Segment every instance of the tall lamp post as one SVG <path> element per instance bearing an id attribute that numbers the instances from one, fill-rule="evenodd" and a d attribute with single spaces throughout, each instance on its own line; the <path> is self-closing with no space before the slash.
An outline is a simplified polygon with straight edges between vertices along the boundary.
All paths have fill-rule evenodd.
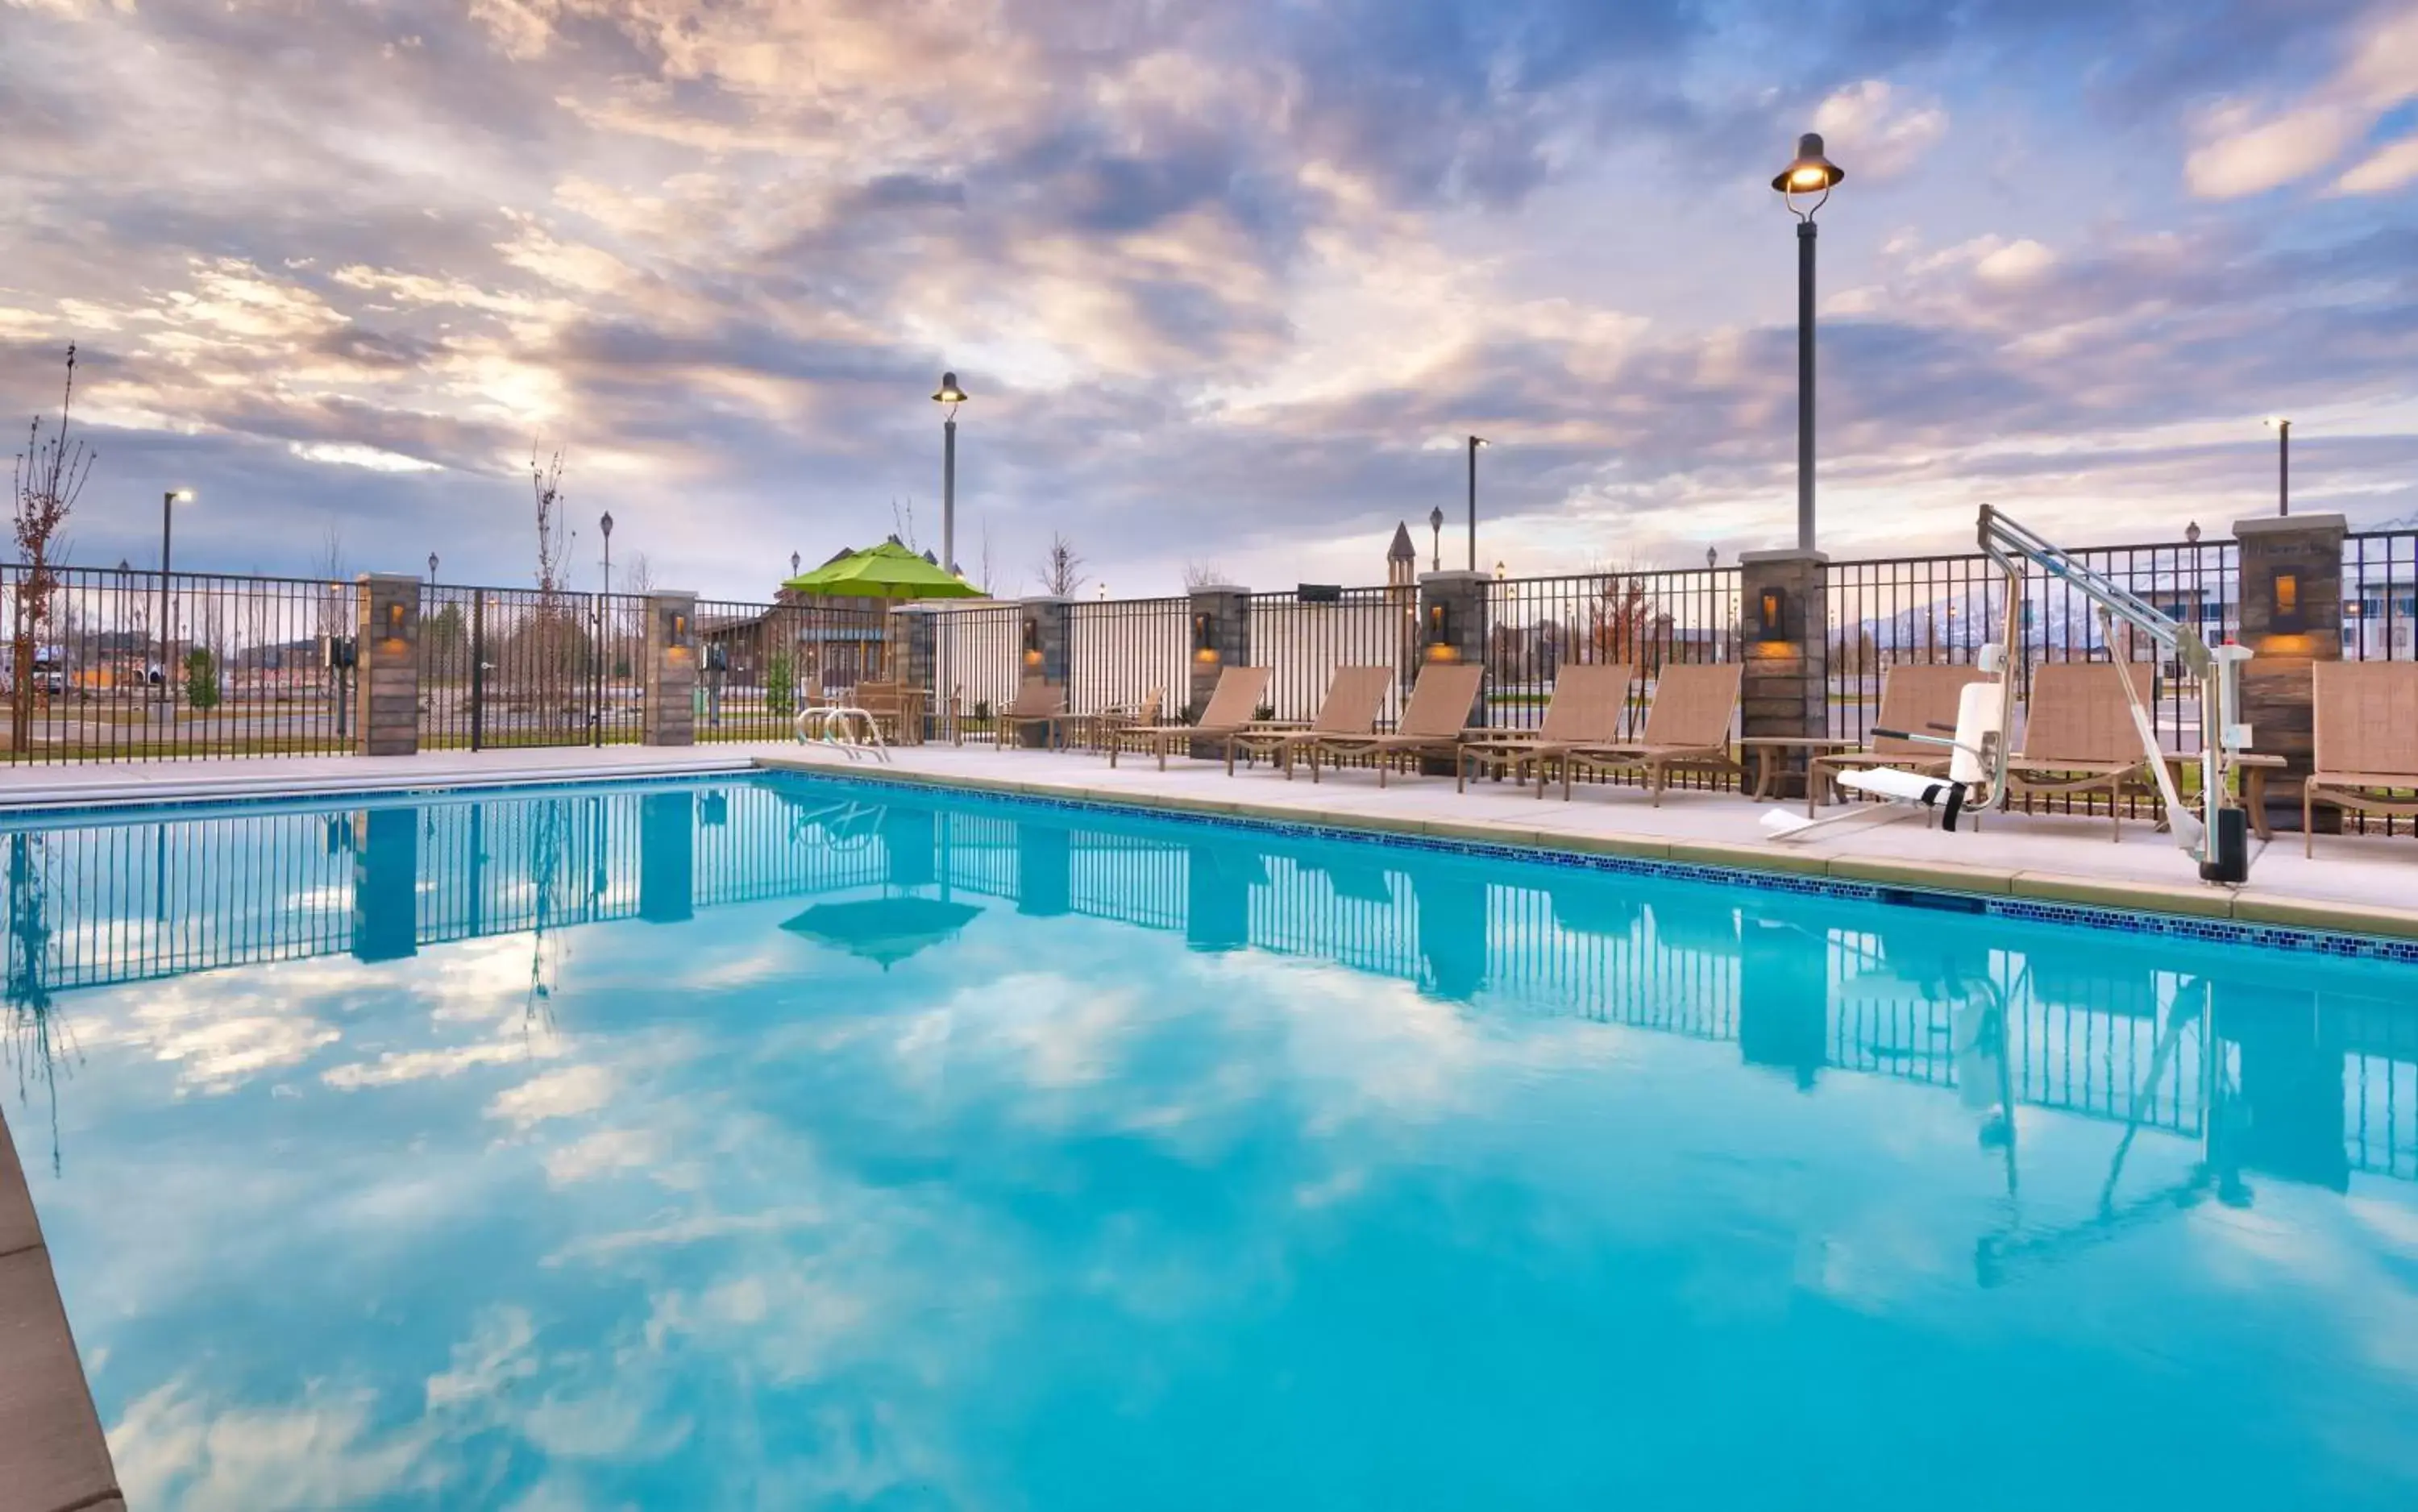
<path id="1" fill-rule="evenodd" d="M 942 571 L 954 574 L 956 570 L 954 547 L 955 494 L 957 407 L 968 398 L 954 372 L 944 372 L 931 400 L 943 406 Z M 956 733 L 956 714 L 952 678 L 950 635 L 936 636 L 935 696 L 941 708 L 942 738 L 954 742 Z"/>
<path id="2" fill-rule="evenodd" d="M 614 518 L 608 510 L 602 516 L 599 523 L 603 540 L 603 590 L 605 594 L 610 595 L 610 541 L 614 527 Z"/>
<path id="3" fill-rule="evenodd" d="M 1440 533 L 1444 519 L 1444 513 L 1440 506 L 1431 510 L 1430 520 L 1431 531 L 1431 571 L 1441 572 L 1440 549 Z"/>
<path id="4" fill-rule="evenodd" d="M 2279 444 L 2278 462 L 2278 516 L 2288 516 L 2289 512 L 2289 439 L 2292 422 L 2288 417 L 2271 417 L 2265 421 L 2266 425 L 2277 432 Z"/>
<path id="5" fill-rule="evenodd" d="M 1473 573 L 1477 570 L 1477 452 L 1491 444 L 1486 438 L 1472 434 L 1466 437 L 1467 462 L 1467 510 L 1468 547 L 1467 569 Z"/>
<path id="6" fill-rule="evenodd" d="M 1845 174 L 1825 156 L 1823 139 L 1817 132 L 1802 134 L 1795 160 L 1772 180 L 1772 188 L 1783 194 L 1786 207 L 1798 218 L 1798 547 L 1804 553 L 1815 549 L 1814 486 L 1815 458 L 1815 276 L 1818 230 L 1814 217 Z M 1800 209 L 1799 195 L 1815 196 Z"/>
<path id="7" fill-rule="evenodd" d="M 162 510 L 162 542 L 161 566 L 161 594 L 160 663 L 162 697 L 173 702 L 173 681 L 171 668 L 171 605 L 169 586 L 172 559 L 173 506 L 179 502 L 190 502 L 195 496 L 191 488 L 175 488 L 164 492 Z"/>

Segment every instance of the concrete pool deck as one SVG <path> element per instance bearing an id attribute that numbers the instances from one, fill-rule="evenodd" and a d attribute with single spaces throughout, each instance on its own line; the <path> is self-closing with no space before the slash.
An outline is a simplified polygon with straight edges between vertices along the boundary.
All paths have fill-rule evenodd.
<path id="1" fill-rule="evenodd" d="M 0 1512 L 124 1512 L 112 1462 L 57 1289 L 52 1265 L 5 1117 L 0 1115 Z"/>

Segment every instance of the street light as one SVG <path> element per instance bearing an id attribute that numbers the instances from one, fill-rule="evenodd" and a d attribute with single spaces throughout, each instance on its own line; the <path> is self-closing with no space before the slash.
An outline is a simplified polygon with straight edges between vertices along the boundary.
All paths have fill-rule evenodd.
<path id="1" fill-rule="evenodd" d="M 427 559 L 429 581 L 434 584 L 437 576 L 439 562 L 438 555 L 435 552 L 431 552 Z"/>
<path id="2" fill-rule="evenodd" d="M 2288 516 L 2289 512 L 2288 471 L 2289 438 L 2292 422 L 2288 417 L 2269 417 L 2264 423 L 2277 432 L 2279 443 L 2278 466 L 2278 484 L 2279 516 Z"/>
<path id="3" fill-rule="evenodd" d="M 1717 547 L 1708 546 L 1706 553 L 1706 564 L 1708 570 L 1717 567 L 1719 552 Z"/>
<path id="4" fill-rule="evenodd" d="M 610 595 L 610 541 L 614 526 L 614 518 L 608 510 L 600 518 L 600 528 L 603 538 L 603 561 L 604 593 Z"/>
<path id="5" fill-rule="evenodd" d="M 170 671 L 170 575 L 172 564 L 172 543 L 173 506 L 179 502 L 190 502 L 195 496 L 191 488 L 180 487 L 165 491 L 163 495 L 161 588 L 160 667 L 163 697 L 174 698 Z"/>
<path id="6" fill-rule="evenodd" d="M 1431 530 L 1431 571 L 1441 572 L 1440 550 L 1440 532 L 1445 517 L 1440 506 L 1431 510 L 1430 520 Z"/>
<path id="7" fill-rule="evenodd" d="M 954 542 L 956 408 L 968 399 L 954 371 L 945 371 L 930 399 L 944 407 L 942 557 L 943 571 L 956 572 Z M 936 696 L 942 710 L 943 738 L 956 740 L 956 702 L 951 682 L 951 636 L 944 634 L 936 639 Z"/>
<path id="8" fill-rule="evenodd" d="M 1809 132 L 1800 136 L 1796 159 L 1772 180 L 1772 188 L 1783 194 L 1786 208 L 1798 218 L 1798 546 L 1802 552 L 1814 550 L 1815 283 L 1815 253 L 1818 230 L 1814 218 L 1845 173 L 1825 156 L 1822 136 Z M 1799 209 L 1798 195 L 1815 195 L 1811 204 Z"/>
<path id="9" fill-rule="evenodd" d="M 1467 436 L 1468 536 L 1468 552 L 1467 570 L 1477 572 L 1476 543 L 1477 452 L 1491 444 L 1486 438 L 1473 435 Z"/>
<path id="10" fill-rule="evenodd" d="M 793 551 L 790 557 L 790 561 L 793 578 L 801 574 L 802 564 L 802 557 L 800 553 Z"/>

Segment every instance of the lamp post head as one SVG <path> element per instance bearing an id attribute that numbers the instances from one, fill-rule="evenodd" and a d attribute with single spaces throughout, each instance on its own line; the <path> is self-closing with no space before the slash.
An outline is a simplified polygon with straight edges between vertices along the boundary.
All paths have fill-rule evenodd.
<path id="1" fill-rule="evenodd" d="M 799 575 L 802 566 L 802 557 L 800 553 L 793 551 L 789 559 L 793 576 Z"/>
<path id="2" fill-rule="evenodd" d="M 1708 569 L 1714 568 L 1718 562 L 1718 548 L 1708 546 L 1706 555 L 1706 564 Z"/>
<path id="3" fill-rule="evenodd" d="M 2266 427 L 2288 434 L 2292 421 L 2289 418 L 2279 416 L 2268 416 L 2263 422 Z"/>
<path id="4" fill-rule="evenodd" d="M 2196 544 L 2201 537 L 2201 528 L 2196 520 L 2187 524 L 2185 534 L 2187 542 Z"/>
<path id="5" fill-rule="evenodd" d="M 195 498 L 195 491 L 190 487 L 177 487 L 167 492 L 168 501 L 179 503 L 190 503 Z"/>
<path id="6" fill-rule="evenodd" d="M 1433 531 L 1440 531 L 1445 519 L 1444 512 L 1438 507 L 1431 510 L 1429 521 Z"/>
<path id="7" fill-rule="evenodd" d="M 608 540 L 614 528 L 614 519 L 609 511 L 604 513 L 600 520 L 600 528 L 604 536 Z"/>
<path id="8" fill-rule="evenodd" d="M 1822 136 L 1809 131 L 1800 136 L 1796 159 L 1772 180 L 1772 188 L 1783 194 L 1790 210 L 1806 220 L 1826 202 L 1830 190 L 1844 179 L 1844 171 L 1826 157 Z M 1798 210 L 1796 197 L 1800 194 L 1817 196 L 1809 209 Z"/>
<path id="9" fill-rule="evenodd" d="M 427 559 L 429 575 L 432 580 L 436 576 L 439 564 L 439 558 L 436 553 L 431 552 Z"/>
<path id="10" fill-rule="evenodd" d="M 1470 435 L 1467 439 L 1470 449 L 1474 451 L 1488 448 L 1492 444 L 1487 438 L 1474 435 Z"/>
<path id="11" fill-rule="evenodd" d="M 933 401 L 953 407 L 965 402 L 968 396 L 960 387 L 956 374 L 953 372 L 943 372 L 939 387 L 931 396 Z"/>
<path id="12" fill-rule="evenodd" d="M 1507 567 L 1505 561 L 1498 559 L 1495 568 L 1494 575 L 1497 582 L 1507 581 Z"/>

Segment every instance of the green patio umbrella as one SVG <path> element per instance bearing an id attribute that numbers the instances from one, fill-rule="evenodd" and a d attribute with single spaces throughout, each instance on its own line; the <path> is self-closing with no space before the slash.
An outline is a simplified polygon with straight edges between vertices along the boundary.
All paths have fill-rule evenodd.
<path id="1" fill-rule="evenodd" d="M 898 542 L 885 542 L 788 580 L 783 588 L 800 594 L 907 600 L 986 596 L 977 589 Z"/>
<path id="2" fill-rule="evenodd" d="M 978 907 L 941 900 L 903 896 L 813 906 L 779 926 L 785 931 L 827 944 L 879 964 L 884 970 L 929 946 L 951 939 L 982 911 Z"/>

